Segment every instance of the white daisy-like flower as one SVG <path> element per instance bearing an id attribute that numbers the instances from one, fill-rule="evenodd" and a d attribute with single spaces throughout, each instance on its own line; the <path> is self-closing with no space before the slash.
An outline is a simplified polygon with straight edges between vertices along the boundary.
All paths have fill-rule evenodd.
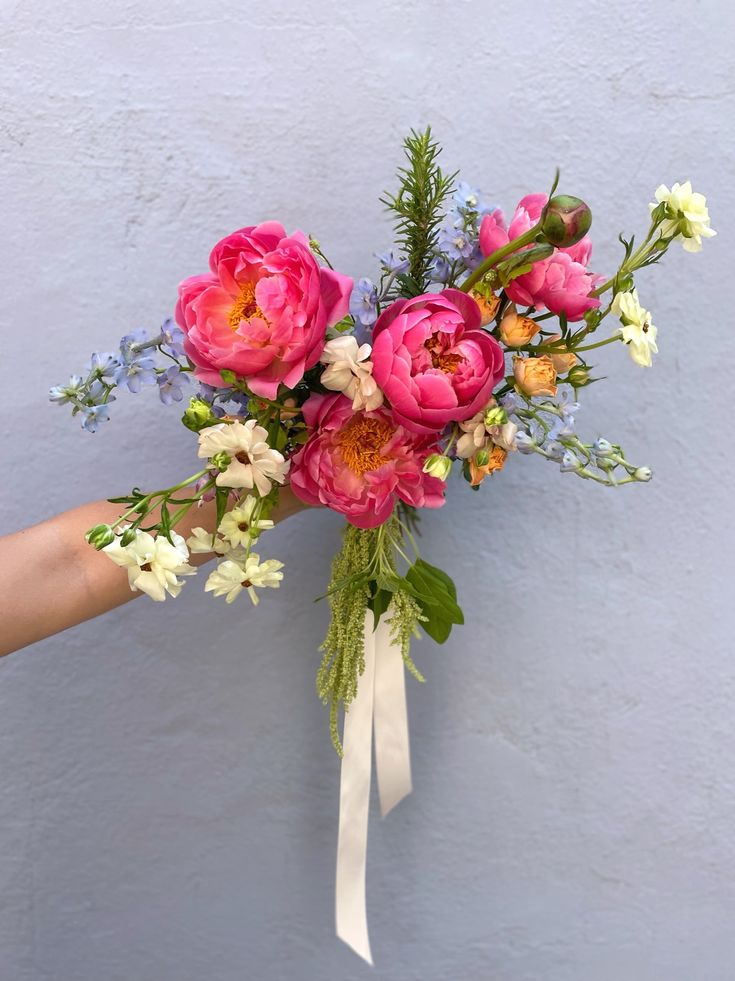
<path id="1" fill-rule="evenodd" d="M 138 529 L 132 542 L 125 546 L 121 545 L 119 536 L 102 550 L 117 564 L 127 569 L 129 583 L 131 590 L 144 592 L 155 601 L 164 601 L 167 593 L 174 597 L 178 595 L 184 583 L 177 577 L 195 574 L 196 570 L 188 564 L 189 553 L 183 538 L 174 532 L 171 533 L 172 543 L 163 535 L 153 536 Z"/>
<path id="2" fill-rule="evenodd" d="M 257 539 L 261 531 L 270 529 L 274 527 L 274 523 L 271 519 L 257 518 L 253 519 L 253 515 L 259 503 L 254 497 L 248 496 L 236 507 L 229 512 L 225 514 L 218 528 L 219 533 L 223 536 L 232 547 L 247 546 L 249 542 Z"/>
<path id="3" fill-rule="evenodd" d="M 623 340 L 626 344 L 633 360 L 641 366 L 648 367 L 652 366 L 652 353 L 659 353 L 656 342 L 657 328 L 653 325 L 651 313 L 641 307 L 636 289 L 629 292 L 616 294 L 611 305 L 611 311 L 620 318 L 623 325 L 620 332 Z"/>
<path id="4" fill-rule="evenodd" d="M 676 240 L 682 241 L 683 248 L 689 252 L 699 252 L 702 247 L 702 238 L 714 237 L 717 233 L 710 226 L 710 219 L 705 196 L 700 193 L 694 192 L 690 180 L 683 183 L 674 183 L 671 189 L 662 184 L 655 191 L 656 202 L 649 205 L 652 211 L 662 203 L 666 204 L 667 216 L 660 226 L 662 237 L 674 236 Z"/>
<path id="5" fill-rule="evenodd" d="M 197 527 L 192 529 L 192 535 L 185 541 L 191 553 L 197 553 L 202 554 L 212 552 L 222 555 L 226 554 L 230 549 L 230 544 L 217 534 L 213 534 L 202 527 Z"/>
<path id="6" fill-rule="evenodd" d="M 283 484 L 290 465 L 280 452 L 270 447 L 267 442 L 267 431 L 252 419 L 245 422 L 221 423 L 204 429 L 199 433 L 199 458 L 210 458 L 222 452 L 231 458 L 227 469 L 217 474 L 216 481 L 218 486 L 252 489 L 256 488 L 262 497 L 271 491 L 272 482 Z"/>
<path id="7" fill-rule="evenodd" d="M 372 411 L 384 403 L 384 394 L 377 385 L 372 375 L 373 365 L 370 360 L 371 348 L 369 344 L 358 345 L 356 338 L 351 335 L 340 335 L 326 343 L 320 359 L 327 366 L 321 376 L 321 382 L 328 390 L 341 392 L 352 399 L 354 410 Z"/>
<path id="8" fill-rule="evenodd" d="M 211 591 L 216 596 L 224 596 L 228 604 L 233 602 L 245 588 L 255 606 L 259 603 L 256 588 L 278 588 L 283 577 L 283 563 L 273 559 L 262 562 L 257 554 L 251 552 L 247 559 L 236 561 L 229 559 L 219 563 L 218 567 L 210 575 L 205 586 L 205 591 Z"/>

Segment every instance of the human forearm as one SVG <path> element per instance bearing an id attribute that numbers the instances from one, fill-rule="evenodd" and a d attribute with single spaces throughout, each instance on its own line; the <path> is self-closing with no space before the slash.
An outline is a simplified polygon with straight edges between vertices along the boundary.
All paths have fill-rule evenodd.
<path id="1" fill-rule="evenodd" d="M 5 655 L 90 618 L 97 616 L 141 594 L 130 590 L 126 572 L 85 542 L 84 533 L 95 524 L 114 522 L 120 512 L 119 507 L 104 500 L 81 506 L 29 528 L 0 539 L 0 656 Z M 188 512 L 176 527 L 177 532 L 186 537 L 196 525 L 214 531 L 215 517 L 214 503 L 209 503 Z M 285 487 L 273 516 L 277 522 L 304 507 Z M 206 562 L 210 555 L 192 554 L 190 561 L 196 565 Z"/>

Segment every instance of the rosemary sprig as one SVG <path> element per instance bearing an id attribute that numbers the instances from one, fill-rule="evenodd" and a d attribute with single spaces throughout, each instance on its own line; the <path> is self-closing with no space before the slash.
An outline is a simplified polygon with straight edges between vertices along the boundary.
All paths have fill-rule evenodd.
<path id="1" fill-rule="evenodd" d="M 398 249 L 409 261 L 408 270 L 396 277 L 401 295 L 410 297 L 426 292 L 431 282 L 430 270 L 437 251 L 439 228 L 444 216 L 444 202 L 454 189 L 454 182 L 457 172 L 446 174 L 436 162 L 442 148 L 431 138 L 431 128 L 427 127 L 423 132 L 412 131 L 403 143 L 408 165 L 398 168 L 399 191 L 394 195 L 385 192 L 380 201 L 393 213 Z"/>

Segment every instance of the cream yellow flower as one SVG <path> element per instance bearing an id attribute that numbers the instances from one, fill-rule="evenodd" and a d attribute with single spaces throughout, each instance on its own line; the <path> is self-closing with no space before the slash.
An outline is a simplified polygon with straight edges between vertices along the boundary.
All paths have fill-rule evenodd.
<path id="1" fill-rule="evenodd" d="M 356 338 L 351 335 L 341 335 L 326 343 L 320 359 L 327 366 L 321 376 L 322 385 L 331 391 L 339 391 L 352 399 L 354 411 L 370 411 L 382 406 L 385 397 L 372 376 L 373 366 L 370 360 L 371 348 L 369 344 L 358 345 Z"/>
<path id="2" fill-rule="evenodd" d="M 253 519 L 254 512 L 258 506 L 258 501 L 253 496 L 249 496 L 236 507 L 224 515 L 217 530 L 233 548 L 240 546 L 245 547 L 252 541 L 257 539 L 261 531 L 270 529 L 274 527 L 274 522 L 269 519 L 257 518 Z"/>
<path id="3" fill-rule="evenodd" d="M 219 563 L 218 567 L 210 575 L 205 586 L 205 591 L 213 592 L 215 596 L 225 596 L 227 604 L 232 603 L 245 588 L 255 606 L 260 601 L 255 588 L 278 588 L 283 577 L 283 563 L 273 559 L 260 562 L 260 556 L 251 552 L 247 559 L 239 561 L 228 559 Z"/>
<path id="4" fill-rule="evenodd" d="M 671 236 L 680 241 L 687 252 L 699 252 L 702 247 L 702 238 L 714 237 L 717 233 L 710 226 L 710 219 L 705 196 L 692 190 L 691 181 L 675 183 L 670 190 L 666 185 L 660 185 L 655 192 L 656 202 L 650 205 L 652 212 L 659 204 L 666 203 L 666 217 L 660 227 L 661 235 L 667 238 Z"/>
<path id="5" fill-rule="evenodd" d="M 657 328 L 653 325 L 650 312 L 641 307 L 636 289 L 629 292 L 616 294 L 611 305 L 611 311 L 620 318 L 623 325 L 620 332 L 632 358 L 639 365 L 649 368 L 652 364 L 652 353 L 659 353 L 656 342 L 657 334 Z"/>
<path id="6" fill-rule="evenodd" d="M 216 476 L 217 486 L 251 489 L 256 488 L 262 497 L 271 491 L 273 482 L 283 485 L 289 466 L 282 454 L 267 444 L 267 431 L 250 419 L 244 422 L 221 423 L 204 429 L 199 433 L 199 458 L 211 458 L 221 453 L 230 458 L 227 468 Z"/>
<path id="7" fill-rule="evenodd" d="M 164 601 L 167 593 L 174 597 L 178 595 L 184 582 L 177 577 L 193 575 L 196 571 L 188 562 L 189 554 L 183 538 L 175 532 L 171 533 L 171 542 L 164 535 L 153 536 L 147 532 L 137 530 L 133 541 L 123 547 L 119 536 L 102 550 L 117 564 L 126 569 L 131 591 L 143 591 L 155 601 Z"/>

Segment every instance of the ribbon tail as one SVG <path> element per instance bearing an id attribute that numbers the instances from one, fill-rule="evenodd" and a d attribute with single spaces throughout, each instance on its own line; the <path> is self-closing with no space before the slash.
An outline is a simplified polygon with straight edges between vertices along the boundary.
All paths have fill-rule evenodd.
<path id="1" fill-rule="evenodd" d="M 412 789 L 408 720 L 405 684 L 405 670 L 400 648 L 392 642 L 390 626 L 382 616 L 374 635 L 375 655 L 375 668 L 374 725 L 376 768 L 381 814 L 384 818 Z"/>
<path id="2" fill-rule="evenodd" d="M 373 964 L 368 933 L 366 909 L 366 855 L 372 760 L 372 740 L 375 663 L 375 639 L 372 629 L 372 613 L 367 611 L 365 622 L 365 669 L 359 681 L 357 694 L 345 714 L 340 789 L 340 804 L 336 878 L 335 911 L 337 936 L 369 964 Z"/>

